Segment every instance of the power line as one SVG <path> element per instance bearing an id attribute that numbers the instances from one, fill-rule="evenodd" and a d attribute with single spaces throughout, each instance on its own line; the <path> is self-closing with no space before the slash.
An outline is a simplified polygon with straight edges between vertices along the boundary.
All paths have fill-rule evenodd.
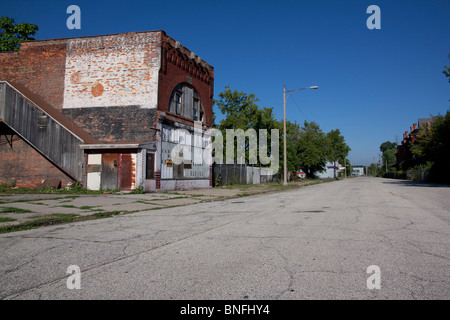
<path id="1" fill-rule="evenodd" d="M 299 106 L 293 96 L 291 98 L 296 106 L 299 110 L 304 116 L 308 122 L 309 122 L 309 121 L 308 117 L 305 113 Z"/>

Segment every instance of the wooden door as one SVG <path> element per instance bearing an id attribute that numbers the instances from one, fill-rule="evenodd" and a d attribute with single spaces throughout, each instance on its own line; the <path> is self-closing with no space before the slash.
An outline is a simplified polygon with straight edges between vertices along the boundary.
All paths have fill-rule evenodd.
<path id="1" fill-rule="evenodd" d="M 119 186 L 121 190 L 131 190 L 134 177 L 133 178 L 132 161 L 132 155 L 130 154 L 121 154 L 120 156 L 119 177 Z"/>
<path id="2" fill-rule="evenodd" d="M 117 153 L 106 153 L 102 155 L 101 184 L 102 189 L 115 190 L 119 188 L 118 183 L 118 164 L 119 158 Z"/>

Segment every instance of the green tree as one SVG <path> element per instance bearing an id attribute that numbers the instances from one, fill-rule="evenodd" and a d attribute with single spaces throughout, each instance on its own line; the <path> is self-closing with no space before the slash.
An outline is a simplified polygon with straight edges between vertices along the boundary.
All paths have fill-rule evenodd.
<path id="1" fill-rule="evenodd" d="M 376 176 L 378 175 L 379 168 L 378 163 L 374 163 L 370 164 L 367 170 L 367 175 Z"/>
<path id="2" fill-rule="evenodd" d="M 33 24 L 27 23 L 16 24 L 14 19 L 4 16 L 0 18 L 0 51 L 19 51 L 21 42 L 29 40 L 35 40 L 32 36 L 39 30 L 38 26 Z"/>
<path id="3" fill-rule="evenodd" d="M 445 115 L 434 116 L 430 127 L 425 126 L 419 129 L 419 133 L 417 137 L 416 144 L 411 146 L 411 150 L 415 158 L 414 164 L 416 168 L 429 169 L 430 176 L 430 180 L 437 182 L 450 183 L 450 170 L 449 166 L 450 152 L 450 108 Z"/>
<path id="4" fill-rule="evenodd" d="M 258 135 L 260 129 L 267 129 L 268 148 L 270 153 L 271 129 L 279 129 L 279 124 L 273 113 L 273 108 L 260 108 L 257 104 L 259 101 L 254 94 L 247 94 L 243 92 L 233 91 L 226 85 L 225 90 L 219 94 L 219 99 L 214 101 L 220 111 L 226 117 L 221 120 L 217 127 L 222 132 L 224 144 L 226 144 L 226 130 L 231 129 L 236 130 L 241 128 L 244 132 L 250 129 L 254 129 Z M 247 164 L 249 160 L 249 155 L 247 151 L 249 150 L 249 142 L 247 138 L 245 141 L 246 160 Z M 234 141 L 235 148 L 234 149 L 236 157 L 237 151 L 237 141 Z M 225 152 L 226 157 L 226 149 Z"/>
<path id="5" fill-rule="evenodd" d="M 346 174 L 347 176 L 351 176 L 353 171 L 353 167 L 350 160 L 345 158 L 343 163 L 346 167 Z"/>
<path id="6" fill-rule="evenodd" d="M 287 170 L 295 172 L 296 170 L 301 169 L 311 178 L 315 177 L 316 173 L 322 171 L 326 164 L 327 160 L 331 158 L 330 154 L 333 154 L 333 159 L 340 160 L 343 164 L 350 150 L 338 128 L 326 134 L 322 131 L 317 123 L 313 122 L 305 122 L 303 127 L 296 122 L 286 121 L 286 132 Z M 280 171 L 281 173 L 285 157 L 283 145 L 284 136 L 283 121 L 277 121 L 273 113 L 273 108 L 261 108 L 256 104 L 260 101 L 254 95 L 232 90 L 227 85 L 224 92 L 219 93 L 218 99 L 214 101 L 219 110 L 225 117 L 216 127 L 222 132 L 224 145 L 226 142 L 226 130 L 231 129 L 236 130 L 241 128 L 244 132 L 250 129 L 254 129 L 258 134 L 260 129 L 266 129 L 268 134 L 268 141 L 271 141 L 271 129 L 278 129 L 280 133 L 279 135 L 280 157 Z M 246 161 L 248 164 L 249 156 L 248 152 L 249 146 L 249 142 L 247 138 L 245 141 Z M 236 159 L 237 149 L 237 138 L 234 142 L 235 149 L 234 159 Z"/>
<path id="7" fill-rule="evenodd" d="M 298 154 L 297 146 L 297 142 L 300 137 L 300 125 L 296 121 L 292 122 L 287 120 L 286 123 L 286 141 L 287 163 L 287 171 L 295 172 L 300 169 L 301 169 L 302 163 Z M 280 164 L 284 164 L 284 158 L 283 137 L 280 133 L 280 140 L 279 144 L 281 148 L 280 157 Z M 280 121 L 279 124 L 280 131 L 283 131 L 283 121 Z"/>
<path id="8" fill-rule="evenodd" d="M 299 137 L 296 142 L 297 150 L 297 155 L 299 158 L 300 167 L 303 169 L 307 176 L 312 178 L 316 177 L 316 173 L 322 171 L 326 165 L 327 157 L 327 150 L 324 146 L 326 145 L 326 136 L 317 123 L 304 121 L 304 126 L 300 128 Z"/>
<path id="9" fill-rule="evenodd" d="M 252 94 L 247 94 L 243 92 L 233 91 L 226 85 L 225 90 L 219 94 L 219 100 L 214 100 L 214 102 L 218 107 L 220 111 L 225 117 L 218 126 L 221 131 L 228 129 L 243 129 L 244 131 L 255 126 L 257 119 L 256 115 L 259 108 L 256 103 L 260 101 Z"/>
<path id="10" fill-rule="evenodd" d="M 381 176 L 392 173 L 396 173 L 396 168 L 394 167 L 396 163 L 397 145 L 395 142 L 385 141 L 380 146 L 380 150 L 382 154 L 382 163 L 380 173 Z"/>
<path id="11" fill-rule="evenodd" d="M 326 139 L 325 143 L 326 153 L 327 160 L 334 163 L 337 161 L 343 165 L 344 165 L 345 161 L 344 160 L 348 155 L 351 149 L 346 143 L 344 138 L 339 129 L 334 129 L 336 130 L 332 130 L 326 134 Z"/>
<path id="12" fill-rule="evenodd" d="M 380 146 L 380 151 L 383 153 L 385 153 L 385 151 L 391 149 L 395 149 L 397 148 L 397 144 L 395 142 L 385 141 L 387 142 L 383 142 Z"/>

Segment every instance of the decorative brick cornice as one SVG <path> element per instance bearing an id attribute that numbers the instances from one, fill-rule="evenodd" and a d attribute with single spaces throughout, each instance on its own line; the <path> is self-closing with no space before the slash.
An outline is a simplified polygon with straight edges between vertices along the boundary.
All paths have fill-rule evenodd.
<path id="1" fill-rule="evenodd" d="M 177 41 L 164 34 L 162 38 L 162 71 L 165 75 L 167 71 L 167 64 L 170 63 L 193 77 L 209 85 L 212 83 L 214 76 L 214 68 L 204 61 L 193 52 L 183 46 Z"/>

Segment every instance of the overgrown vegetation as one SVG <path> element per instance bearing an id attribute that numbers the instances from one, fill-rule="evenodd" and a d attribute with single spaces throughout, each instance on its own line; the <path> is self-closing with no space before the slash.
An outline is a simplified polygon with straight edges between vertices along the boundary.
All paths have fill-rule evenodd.
<path id="1" fill-rule="evenodd" d="M 424 178 L 429 181 L 444 183 L 450 183 L 450 127 L 450 108 L 445 115 L 439 115 L 434 117 L 430 127 L 420 128 L 417 138 L 416 143 L 411 145 L 411 151 L 414 156 L 413 160 L 409 167 L 411 169 L 420 172 L 425 172 L 426 176 Z"/>
<path id="2" fill-rule="evenodd" d="M 432 120 L 430 124 L 419 127 L 415 140 L 410 141 L 408 147 L 411 154 L 407 159 L 400 163 L 396 163 L 397 144 L 393 142 L 386 141 L 379 147 L 382 154 L 381 164 L 375 163 L 371 164 L 369 168 L 368 173 L 372 175 L 397 178 L 410 179 L 418 181 L 425 181 L 441 183 L 450 183 L 450 118 L 450 108 L 445 115 L 432 116 Z M 445 65 L 443 73 L 450 78 L 450 68 Z"/>
<path id="3" fill-rule="evenodd" d="M 13 207 L 0 207 L 0 213 L 31 213 L 32 211 L 24 209 Z"/>
<path id="4" fill-rule="evenodd" d="M 130 191 L 130 194 L 144 194 L 145 192 L 144 188 L 141 186 L 140 186 L 135 189 Z"/>
<path id="5" fill-rule="evenodd" d="M 16 181 L 6 182 L 0 183 L 0 193 L 37 194 L 91 194 L 98 194 L 119 192 L 119 190 L 107 190 L 103 189 L 97 190 L 89 190 L 85 188 L 79 183 L 75 182 L 69 187 L 59 189 L 54 187 L 46 186 L 39 188 L 31 188 L 16 186 Z"/>
<path id="6" fill-rule="evenodd" d="M 48 226 L 66 223 L 78 222 L 98 219 L 102 218 L 109 217 L 120 214 L 128 213 L 130 212 L 116 211 L 112 211 L 108 212 L 97 212 L 92 215 L 82 216 L 78 214 L 53 214 L 43 217 L 38 218 L 18 224 L 14 225 L 4 226 L 0 227 L 0 233 L 4 233 L 18 231 L 27 230 L 36 228 L 44 226 Z"/>

